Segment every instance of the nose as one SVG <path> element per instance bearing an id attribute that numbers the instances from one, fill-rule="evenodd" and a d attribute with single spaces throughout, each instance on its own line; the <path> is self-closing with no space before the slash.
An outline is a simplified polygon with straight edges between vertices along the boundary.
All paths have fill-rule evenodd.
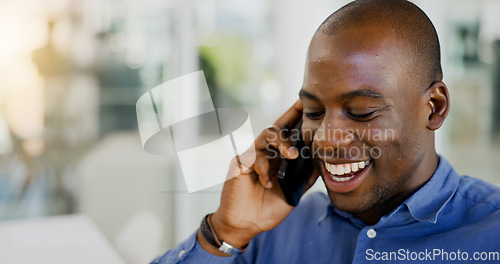
<path id="1" fill-rule="evenodd" d="M 354 142 L 355 138 L 354 134 L 352 130 L 347 128 L 343 125 L 341 120 L 333 121 L 328 121 L 325 119 L 317 129 L 313 138 L 314 145 L 318 148 L 321 149 L 333 151 L 334 150 L 342 147 L 346 147 Z"/>

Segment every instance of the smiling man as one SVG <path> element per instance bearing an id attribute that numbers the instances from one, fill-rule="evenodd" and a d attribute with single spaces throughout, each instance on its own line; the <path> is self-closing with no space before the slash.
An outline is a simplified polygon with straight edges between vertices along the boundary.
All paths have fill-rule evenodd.
<path id="1" fill-rule="evenodd" d="M 438 40 L 434 28 L 425 15 L 409 3 L 398 1 L 371 1 L 351 4 L 331 16 L 321 25 L 310 44 L 303 87 L 300 93 L 305 115 L 303 128 L 316 134 L 314 136 L 304 135 L 305 139 L 312 138 L 312 146 L 322 150 L 332 146 L 345 152 L 338 155 L 326 153 L 325 157 L 317 157 L 316 162 L 323 176 L 328 174 L 323 163 L 330 160 L 329 164 L 348 163 L 362 159 L 370 162 L 370 157 L 349 157 L 348 153 L 366 146 L 377 149 L 380 153 L 379 158 L 348 182 L 339 182 L 329 177 L 323 177 L 331 200 L 338 209 L 354 213 L 367 223 L 374 224 L 383 216 L 400 204 L 427 181 L 436 169 L 439 160 L 434 148 L 434 132 L 443 122 L 449 109 L 448 90 L 442 81 Z M 394 138 L 361 138 L 359 131 L 376 131 L 393 131 Z M 332 128 L 336 133 L 325 135 Z M 349 130 L 359 132 L 351 136 Z"/>
<path id="2" fill-rule="evenodd" d="M 485 261 L 489 263 L 500 262 L 500 232 L 496 227 L 500 220 L 500 189 L 485 182 L 457 174 L 446 160 L 435 153 L 434 132 L 442 125 L 449 111 L 449 96 L 447 87 L 442 81 L 439 41 L 435 29 L 426 15 L 412 3 L 402 0 L 358 0 L 343 7 L 325 20 L 314 35 L 308 51 L 303 86 L 299 93 L 300 100 L 270 127 L 261 133 L 255 142 L 256 153 L 247 153 L 234 160 L 228 176 L 236 176 L 224 184 L 219 210 L 204 219 L 199 230 L 183 243 L 152 263 L 362 263 L 385 260 L 392 263 L 418 260 L 424 262 Z M 275 177 L 281 160 L 270 155 L 275 149 L 288 159 L 296 159 L 299 154 L 288 139 L 279 136 L 302 121 L 303 140 L 312 150 L 315 169 L 309 180 L 309 187 L 320 175 L 327 188 L 328 195 L 317 193 L 306 196 L 295 209 L 287 203 Z M 253 154 L 258 156 L 252 167 L 244 161 Z M 242 173 L 239 164 L 249 168 Z"/>

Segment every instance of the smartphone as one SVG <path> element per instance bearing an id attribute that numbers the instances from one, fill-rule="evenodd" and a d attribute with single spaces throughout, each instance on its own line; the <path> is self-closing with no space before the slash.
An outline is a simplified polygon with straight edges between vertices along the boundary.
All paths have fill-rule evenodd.
<path id="1" fill-rule="evenodd" d="M 278 174 L 278 180 L 285 197 L 288 203 L 293 206 L 297 206 L 305 190 L 308 181 L 314 169 L 309 149 L 305 144 L 301 133 L 302 121 L 297 129 L 293 129 L 289 137 L 292 138 L 292 145 L 299 151 L 299 157 L 292 160 L 284 159 L 280 167 Z"/>

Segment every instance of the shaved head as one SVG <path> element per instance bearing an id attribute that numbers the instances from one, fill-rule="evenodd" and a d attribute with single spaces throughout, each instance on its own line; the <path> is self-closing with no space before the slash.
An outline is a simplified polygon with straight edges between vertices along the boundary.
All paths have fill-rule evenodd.
<path id="1" fill-rule="evenodd" d="M 401 49 L 404 53 L 400 58 L 407 67 L 407 72 L 415 74 L 416 80 L 426 88 L 435 81 L 442 81 L 442 72 L 440 58 L 440 47 L 438 37 L 435 29 L 432 23 L 425 13 L 415 5 L 405 0 L 357 0 L 346 5 L 329 16 L 318 28 L 317 33 L 321 33 L 329 35 L 335 35 L 344 31 L 362 27 L 378 27 L 382 28 L 387 27 L 392 28 L 395 32 Z"/>

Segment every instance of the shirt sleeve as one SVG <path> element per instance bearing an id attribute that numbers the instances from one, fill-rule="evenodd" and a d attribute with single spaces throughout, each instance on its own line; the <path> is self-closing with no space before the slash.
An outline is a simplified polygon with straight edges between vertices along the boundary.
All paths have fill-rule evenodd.
<path id="1" fill-rule="evenodd" d="M 152 261 L 151 264 L 173 264 L 204 263 L 225 264 L 234 263 L 236 256 L 230 256 L 226 257 L 218 256 L 211 254 L 204 250 L 201 246 L 197 241 L 196 236 L 197 232 L 194 232 L 189 238 L 174 248 L 169 250 L 163 255 Z"/>

